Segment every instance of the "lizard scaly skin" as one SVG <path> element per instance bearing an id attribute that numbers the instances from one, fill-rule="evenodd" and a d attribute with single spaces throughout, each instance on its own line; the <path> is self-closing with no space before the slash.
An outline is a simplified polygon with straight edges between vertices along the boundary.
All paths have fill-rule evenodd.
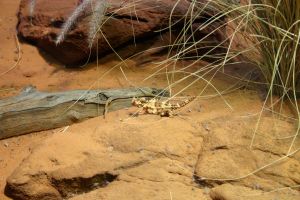
<path id="1" fill-rule="evenodd" d="M 172 99 L 167 99 L 165 100 L 154 98 L 148 100 L 145 98 L 133 98 L 132 103 L 133 105 L 138 107 L 143 108 L 143 112 L 149 114 L 154 114 L 159 115 L 163 117 L 170 117 L 174 115 L 173 112 L 174 111 L 181 108 L 185 106 L 196 98 L 196 96 L 192 96 L 194 97 L 189 97 L 179 103 L 171 103 Z"/>

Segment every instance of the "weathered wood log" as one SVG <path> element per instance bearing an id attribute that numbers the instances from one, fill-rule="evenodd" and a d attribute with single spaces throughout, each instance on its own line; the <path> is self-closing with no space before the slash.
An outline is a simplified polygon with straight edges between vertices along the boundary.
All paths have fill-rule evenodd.
<path id="1" fill-rule="evenodd" d="M 137 88 L 106 90 L 78 90 L 62 92 L 49 93 L 36 91 L 38 90 L 31 86 L 24 89 L 19 96 L 11 97 L 0 101 L 0 139 L 16 136 L 28 133 L 51 129 L 65 126 L 85 119 L 102 115 L 106 112 L 106 109 L 112 111 L 132 106 L 131 105 L 131 101 L 133 97 L 143 97 L 168 96 L 168 92 L 159 89 L 149 88 Z"/>

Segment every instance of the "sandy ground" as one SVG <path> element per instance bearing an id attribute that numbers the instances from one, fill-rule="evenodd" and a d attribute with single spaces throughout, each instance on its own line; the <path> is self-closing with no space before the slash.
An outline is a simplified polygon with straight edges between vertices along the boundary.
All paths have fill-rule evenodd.
<path id="1" fill-rule="evenodd" d="M 104 78 L 99 79 L 104 72 L 119 62 L 109 56 L 104 59 L 102 59 L 99 66 L 94 63 L 90 64 L 83 69 L 68 69 L 53 60 L 43 52 L 33 46 L 23 43 L 20 44 L 20 54 L 21 58 L 17 65 L 13 67 L 18 60 L 18 44 L 15 38 L 15 29 L 17 21 L 16 13 L 18 8 L 19 0 L 12 1 L 8 0 L 1 0 L 0 5 L 0 83 L 0 98 L 16 95 L 24 87 L 28 85 L 32 85 L 36 86 L 38 90 L 51 91 L 63 91 L 73 89 L 102 88 L 113 88 L 126 87 L 136 85 L 141 82 L 146 75 L 152 73 L 154 65 L 144 66 L 142 67 L 136 66 L 134 61 L 127 61 L 128 67 L 124 67 L 127 77 L 130 81 L 126 80 L 118 68 L 110 73 Z M 256 91 L 239 90 L 231 94 L 222 98 L 209 99 L 196 102 L 191 105 L 191 111 L 188 107 L 182 112 L 182 116 L 185 121 L 198 122 L 204 131 L 210 132 L 211 128 L 218 127 L 220 123 L 228 123 L 225 119 L 228 116 L 247 116 L 257 113 L 260 109 L 262 103 Z M 0 199 L 10 199 L 4 195 L 4 189 L 7 178 L 32 151 L 37 146 L 48 138 L 56 137 L 58 129 L 25 135 L 0 141 Z M 104 125 L 110 131 L 110 125 L 113 126 L 121 119 L 128 118 L 133 109 L 111 113 L 106 120 L 102 119 L 94 119 L 75 126 L 72 130 L 79 132 L 88 130 L 88 127 L 93 127 L 99 128 L 99 123 Z M 161 87 L 167 84 L 165 77 L 153 78 L 138 85 Z M 160 129 L 160 134 L 163 135 L 180 128 L 178 120 L 171 120 L 169 127 L 173 127 L 168 130 Z M 203 88 L 203 83 L 194 85 L 189 89 L 184 93 L 195 94 Z M 143 117 L 139 120 L 132 122 L 135 123 L 143 121 L 151 123 L 158 119 L 151 116 Z M 215 82 L 219 88 L 226 88 L 230 86 L 221 79 Z M 213 122 L 209 120 L 205 122 L 201 121 L 201 115 L 197 112 L 204 112 L 208 119 L 218 119 Z M 237 129 L 242 122 L 237 122 L 237 125 L 226 124 L 229 128 Z M 279 133 L 287 129 L 286 124 L 278 127 Z M 230 102 L 235 112 L 231 114 L 230 108 L 225 102 Z M 267 122 L 266 127 L 277 122 Z M 221 115 L 224 118 L 224 122 L 219 122 Z M 195 114 L 189 115 L 192 110 Z M 233 189 L 228 189 L 228 191 L 236 191 Z M 207 159 L 203 156 L 203 162 Z M 206 166 L 198 166 L 199 169 Z M 272 177 L 276 180 L 276 174 Z M 215 195 L 220 194 L 216 190 Z M 220 112 L 215 112 L 217 108 Z M 300 181 L 295 178 L 295 182 Z M 251 130 L 253 127 L 247 127 Z M 226 160 L 226 157 L 220 157 Z M 210 160 L 206 160 L 208 164 Z M 209 143 L 212 141 L 205 141 Z"/>

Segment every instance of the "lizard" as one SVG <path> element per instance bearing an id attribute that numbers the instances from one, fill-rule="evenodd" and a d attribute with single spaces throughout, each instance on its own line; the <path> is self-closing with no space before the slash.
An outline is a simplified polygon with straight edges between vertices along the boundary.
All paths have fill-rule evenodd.
<path id="1" fill-rule="evenodd" d="M 174 99 L 170 98 L 159 98 L 161 99 L 156 98 L 152 98 L 148 99 L 144 97 L 138 98 L 133 98 L 132 101 L 132 105 L 141 108 L 143 108 L 143 113 L 150 114 L 160 115 L 162 117 L 170 117 L 174 116 L 174 111 L 183 107 L 190 103 L 192 101 L 196 99 L 196 96 L 192 96 L 186 98 L 180 102 L 172 103 L 171 100 L 175 101 Z"/>

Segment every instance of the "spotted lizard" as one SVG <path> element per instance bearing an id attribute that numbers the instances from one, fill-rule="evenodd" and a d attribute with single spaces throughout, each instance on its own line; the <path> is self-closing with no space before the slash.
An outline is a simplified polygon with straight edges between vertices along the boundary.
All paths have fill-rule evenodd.
<path id="1" fill-rule="evenodd" d="M 162 117 L 170 117 L 174 116 L 174 111 L 181 108 L 185 106 L 195 99 L 197 97 L 195 96 L 190 96 L 192 97 L 180 98 L 178 101 L 177 98 L 152 98 L 148 99 L 143 97 L 141 98 L 133 98 L 132 101 L 132 105 L 143 109 L 142 113 L 159 115 Z"/>

